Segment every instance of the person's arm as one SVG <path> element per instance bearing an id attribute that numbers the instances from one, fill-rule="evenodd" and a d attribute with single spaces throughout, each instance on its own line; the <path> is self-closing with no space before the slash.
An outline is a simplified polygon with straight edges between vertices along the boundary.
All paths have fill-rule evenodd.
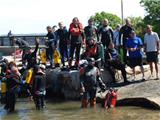
<path id="1" fill-rule="evenodd" d="M 85 92 L 84 81 L 84 77 L 85 79 L 84 74 L 85 71 L 83 67 L 80 71 L 80 88 L 82 93 Z"/>
<path id="2" fill-rule="evenodd" d="M 39 38 L 36 38 L 35 43 L 36 41 L 36 46 L 34 52 L 32 53 L 36 54 L 37 54 L 37 53 L 39 46 Z"/>
<path id="3" fill-rule="evenodd" d="M 102 36 L 101 31 L 102 33 L 102 28 L 98 29 L 100 30 L 97 30 L 99 38 L 99 42 L 100 41 Z"/>
<path id="4" fill-rule="evenodd" d="M 106 90 L 106 86 L 102 80 L 101 76 L 100 78 L 100 72 L 98 68 L 97 71 L 97 79 L 99 86 L 103 92 L 104 91 Z"/>
<path id="5" fill-rule="evenodd" d="M 123 32 L 123 28 L 121 28 L 119 34 L 119 39 L 118 37 L 119 42 L 119 46 L 122 46 L 122 42 Z"/>
<path id="6" fill-rule="evenodd" d="M 158 34 L 156 33 L 157 46 L 157 52 L 159 55 L 160 46 L 160 42 Z"/>
<path id="7" fill-rule="evenodd" d="M 109 29 L 111 34 L 111 38 L 112 42 L 111 40 L 112 43 L 114 39 L 114 36 L 112 28 Z"/>
<path id="8" fill-rule="evenodd" d="M 97 40 L 98 43 L 100 41 L 99 38 L 98 30 L 95 28 Z"/>

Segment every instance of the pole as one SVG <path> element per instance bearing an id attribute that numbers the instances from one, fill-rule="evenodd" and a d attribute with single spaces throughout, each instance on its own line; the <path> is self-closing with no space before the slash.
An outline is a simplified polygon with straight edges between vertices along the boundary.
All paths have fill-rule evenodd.
<path id="1" fill-rule="evenodd" d="M 124 14 L 123 5 L 123 0 L 121 0 L 121 15 L 122 25 L 122 27 L 124 23 L 123 22 L 124 18 Z"/>

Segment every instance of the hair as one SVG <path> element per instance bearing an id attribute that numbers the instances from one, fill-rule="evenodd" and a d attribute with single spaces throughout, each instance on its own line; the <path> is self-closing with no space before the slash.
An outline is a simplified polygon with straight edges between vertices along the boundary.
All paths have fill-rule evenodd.
<path id="1" fill-rule="evenodd" d="M 147 27 L 148 28 L 153 28 L 153 26 L 148 24 Z"/>
<path id="2" fill-rule="evenodd" d="M 50 29 L 51 29 L 51 26 L 48 26 L 45 28 Z"/>
<path id="3" fill-rule="evenodd" d="M 94 20 L 95 19 L 91 18 L 87 21 L 90 22 L 92 22 L 90 21 L 94 22 Z"/>
<path id="4" fill-rule="evenodd" d="M 71 20 L 74 21 L 76 19 L 79 21 L 78 17 L 75 17 Z"/>

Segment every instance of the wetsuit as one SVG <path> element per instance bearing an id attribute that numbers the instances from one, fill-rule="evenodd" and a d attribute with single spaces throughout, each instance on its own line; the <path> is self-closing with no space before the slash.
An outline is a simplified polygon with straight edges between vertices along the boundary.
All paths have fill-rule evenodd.
<path id="1" fill-rule="evenodd" d="M 48 60 L 50 60 L 50 64 L 52 67 L 53 63 L 53 56 L 54 50 L 53 46 L 56 46 L 57 44 L 57 39 L 56 41 L 57 38 L 55 33 L 50 32 L 45 36 L 49 39 L 46 41 L 46 47 L 47 45 L 46 51 L 46 55 Z"/>
<path id="2" fill-rule="evenodd" d="M 90 101 L 90 106 L 93 107 L 96 105 L 96 93 L 98 85 L 104 90 L 105 89 L 105 85 L 101 79 L 100 76 L 99 70 L 98 68 L 91 65 L 89 65 L 85 68 L 84 69 L 81 76 L 81 88 L 84 88 L 85 90 L 84 92 L 83 90 L 82 103 L 82 107 L 85 107 L 83 108 L 87 107 L 87 106 Z"/>
<path id="3" fill-rule="evenodd" d="M 40 44 L 36 44 L 36 47 L 34 51 L 30 53 L 26 54 L 25 53 L 24 60 L 27 61 L 27 69 L 34 68 L 34 67 L 37 63 L 36 59 L 37 57 L 37 53 L 39 45 Z"/>
<path id="4" fill-rule="evenodd" d="M 88 45 L 90 39 L 94 39 L 96 42 L 99 41 L 99 37 L 97 29 L 93 26 L 86 26 L 84 29 L 85 36 L 86 40 L 86 44 Z"/>
<path id="5" fill-rule="evenodd" d="M 89 45 L 86 47 L 86 51 L 82 54 L 82 59 L 90 58 L 94 58 L 96 62 L 95 61 L 95 66 L 99 68 L 100 68 L 104 60 L 104 50 L 103 45 L 102 45 L 98 43 L 94 43 L 93 45 Z"/>
<path id="6" fill-rule="evenodd" d="M 104 48 L 108 48 L 108 47 L 111 41 L 112 43 L 113 39 L 113 31 L 111 27 L 109 26 L 105 26 L 101 27 L 99 31 L 99 35 L 101 36 L 101 41 L 104 47 Z"/>
<path id="7" fill-rule="evenodd" d="M 6 98 L 6 102 L 5 109 L 9 110 L 9 112 L 13 112 L 15 108 L 16 97 L 17 89 L 17 85 L 21 84 L 20 83 L 20 76 L 17 75 L 12 73 L 8 73 L 6 77 L 7 77 L 6 83 L 7 89 Z"/>
<path id="8" fill-rule="evenodd" d="M 67 59 L 67 61 L 69 57 L 68 56 L 68 50 L 67 46 L 68 36 L 69 35 L 67 29 L 64 27 L 63 29 L 59 29 L 55 32 L 57 32 L 57 36 L 59 40 L 59 48 L 61 56 L 61 60 L 64 67 L 65 65 L 65 60 L 64 59 L 66 54 Z"/>
<path id="9" fill-rule="evenodd" d="M 75 65 L 78 66 L 79 64 L 80 53 L 81 47 L 82 42 L 84 38 L 83 27 L 81 23 L 80 22 L 77 26 L 72 23 L 70 25 L 69 33 L 69 37 L 71 41 L 70 51 L 70 55 L 69 66 L 72 66 L 72 62 L 74 53 L 76 50 L 76 54 L 75 56 L 76 60 Z"/>
<path id="10" fill-rule="evenodd" d="M 45 91 L 46 82 L 45 84 L 46 80 L 45 75 L 43 72 L 37 72 L 34 78 L 32 88 L 33 95 L 36 106 L 37 109 L 44 108 L 44 98 L 46 90 Z"/>

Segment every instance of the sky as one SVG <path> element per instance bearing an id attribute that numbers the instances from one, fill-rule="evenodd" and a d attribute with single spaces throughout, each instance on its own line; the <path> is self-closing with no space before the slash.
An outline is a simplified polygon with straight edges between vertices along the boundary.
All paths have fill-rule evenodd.
<path id="1" fill-rule="evenodd" d="M 91 15 L 93 15 L 97 12 L 105 11 L 106 12 L 118 15 L 120 18 L 121 16 L 121 0 L 78 0 L 80 1 L 74 0 L 0 0 L 0 35 L 5 34 L 6 34 L 11 30 L 13 34 L 18 34 L 39 33 L 46 33 L 46 26 L 50 25 L 51 26 L 59 24 L 57 23 L 63 21 L 64 24 L 68 27 L 68 26 L 71 22 L 73 18 L 74 17 L 78 17 L 81 22 L 85 25 L 87 25 L 87 21 Z M 139 16 L 144 17 L 145 13 L 144 8 L 143 8 L 139 5 L 140 0 L 123 0 L 124 4 L 124 17 L 131 16 L 135 16 L 135 17 Z"/>

